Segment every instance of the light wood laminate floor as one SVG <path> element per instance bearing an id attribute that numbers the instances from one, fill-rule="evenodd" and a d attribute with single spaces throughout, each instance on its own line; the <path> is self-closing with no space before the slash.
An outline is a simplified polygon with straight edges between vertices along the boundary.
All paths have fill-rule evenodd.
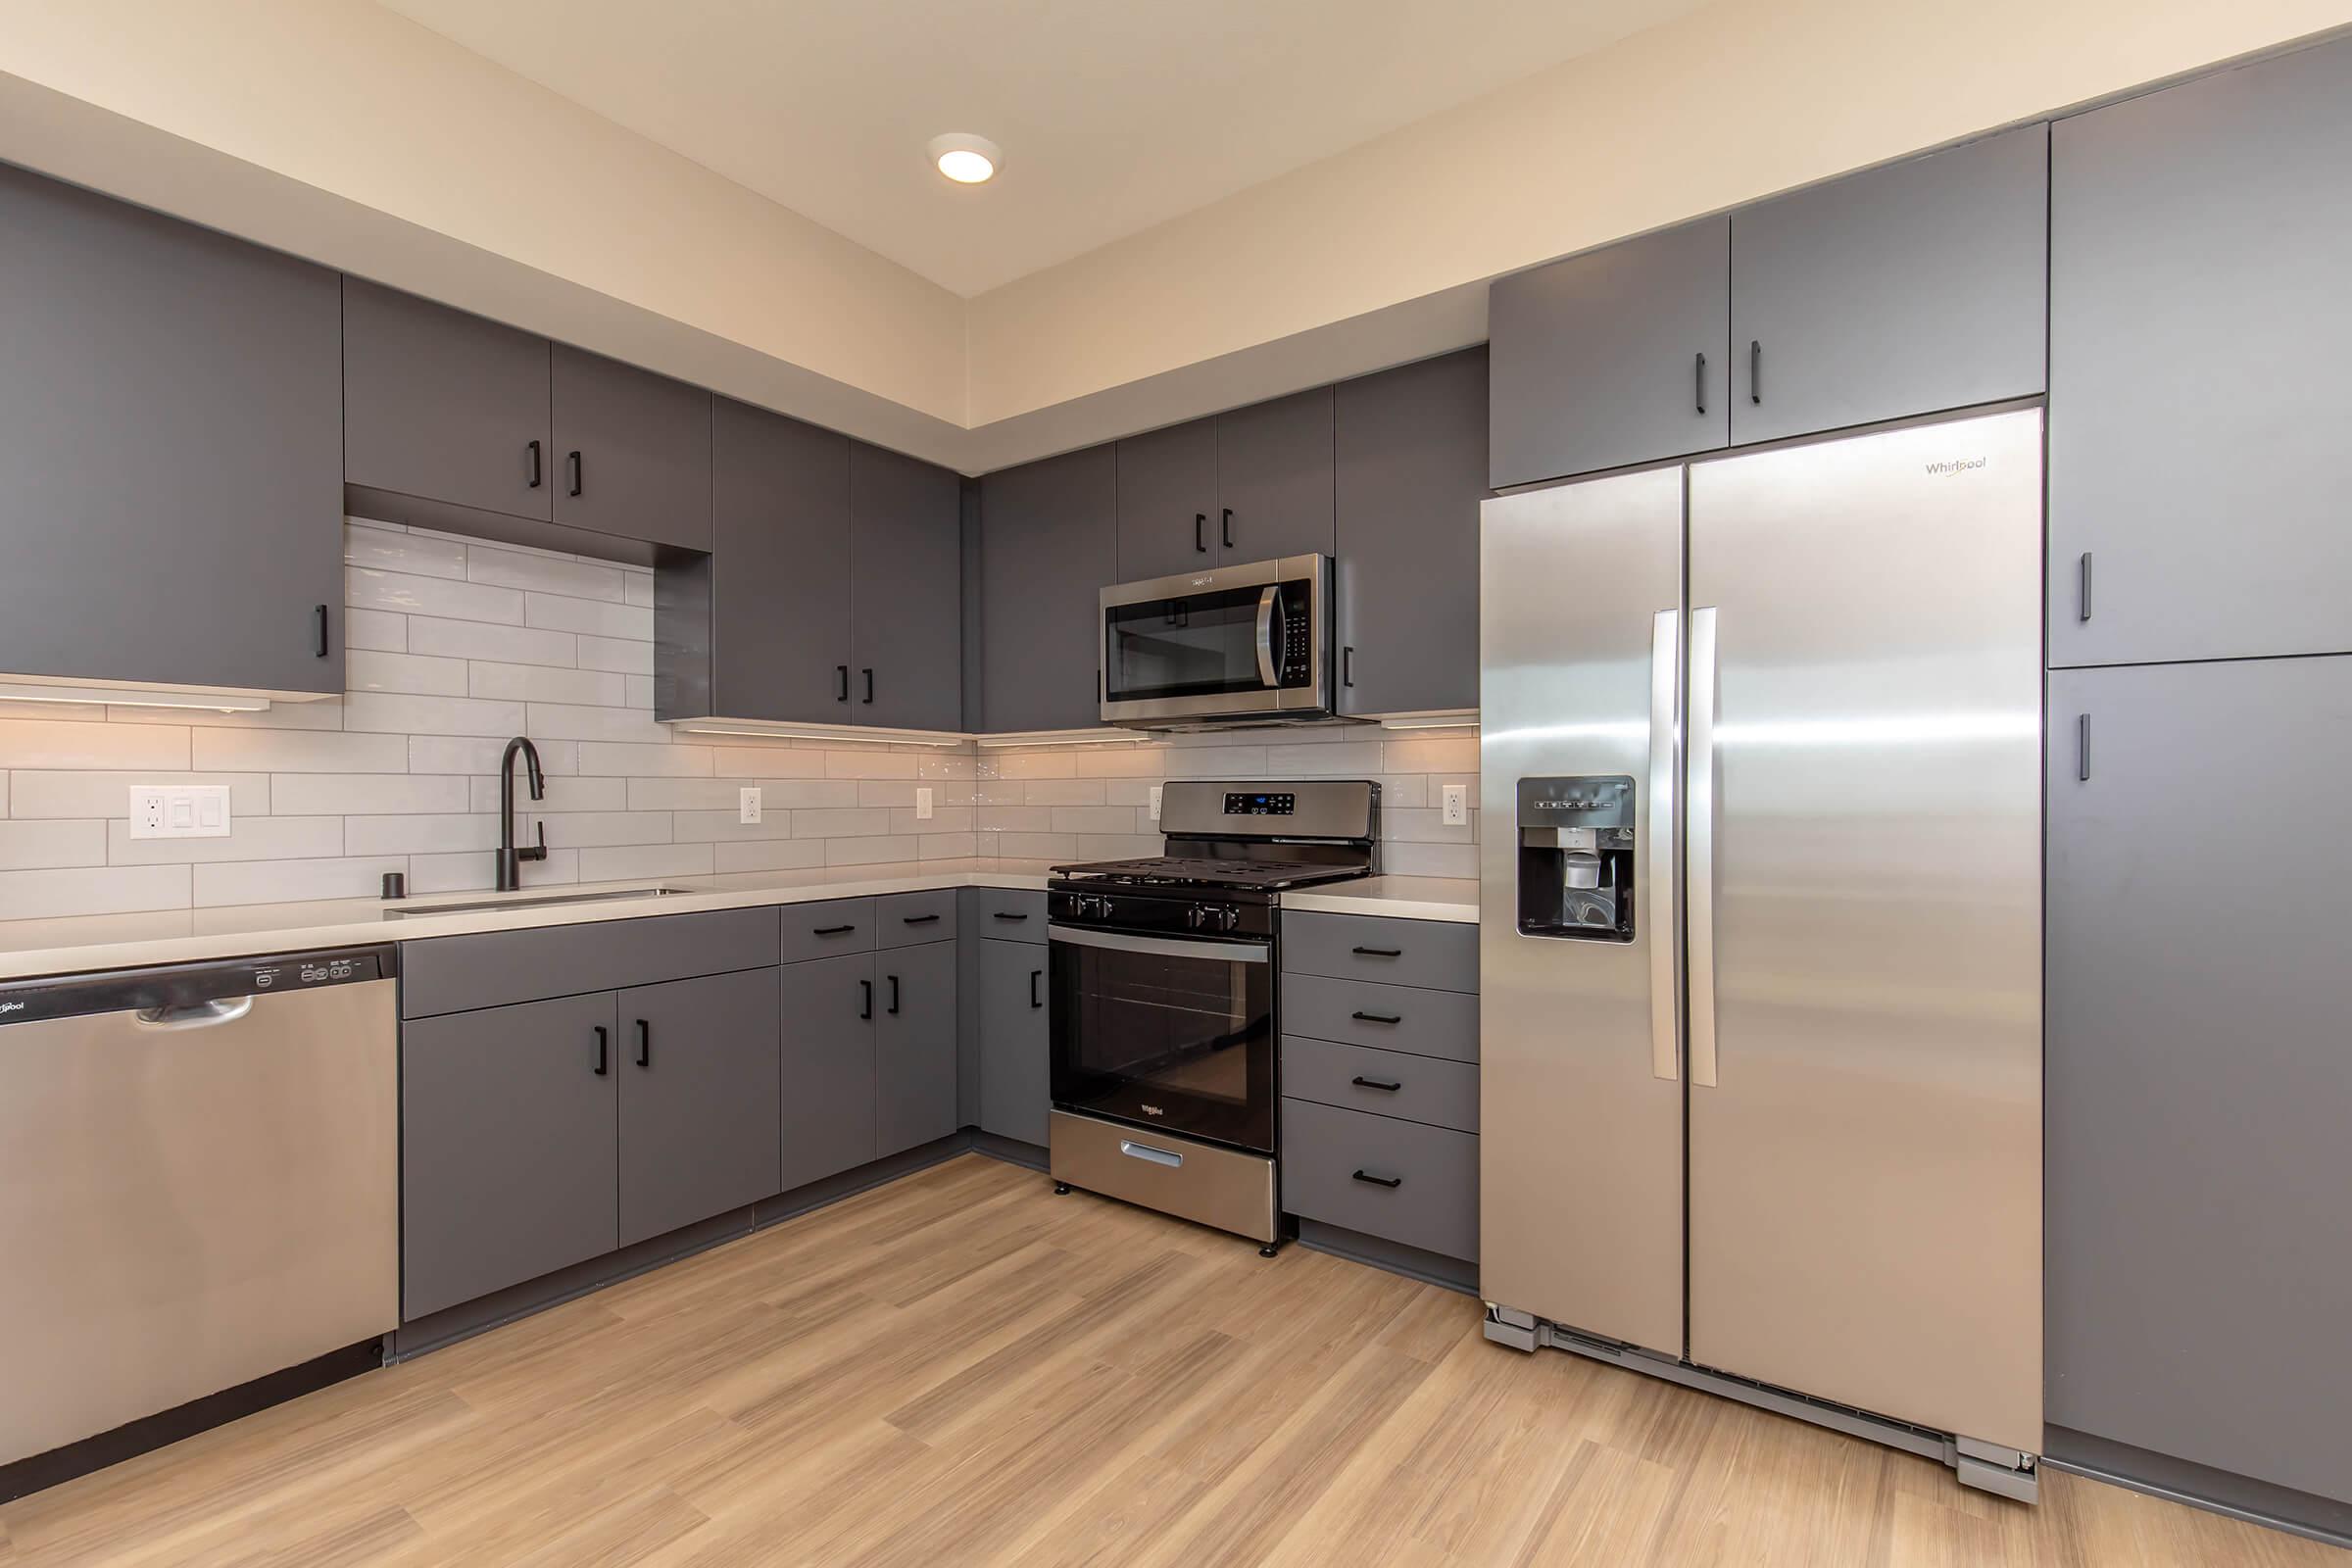
<path id="1" fill-rule="evenodd" d="M 1962 1491 L 1939 1465 L 1555 1351 L 1529 1356 L 1485 1343 L 1472 1299 L 1294 1248 L 1268 1262 L 1250 1245 L 1083 1194 L 1054 1198 L 1045 1177 L 971 1155 L 397 1368 L 347 1383 L 0 1509 L 0 1563 L 338 1568 L 382 1565 L 1080 1564 L 1210 1565 L 1792 1564 L 2352 1565 L 2351 1554 L 2060 1474 L 2035 1509 Z"/>

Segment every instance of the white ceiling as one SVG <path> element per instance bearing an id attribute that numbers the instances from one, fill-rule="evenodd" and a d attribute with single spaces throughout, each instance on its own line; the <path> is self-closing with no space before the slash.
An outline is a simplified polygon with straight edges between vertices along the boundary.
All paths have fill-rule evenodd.
<path id="1" fill-rule="evenodd" d="M 967 297 L 1157 223 L 1693 9 L 1702 0 L 381 0 L 390 9 Z M 1004 149 L 1004 169 L 988 186 L 956 187 L 929 168 L 926 141 L 948 130 L 977 132 Z"/>

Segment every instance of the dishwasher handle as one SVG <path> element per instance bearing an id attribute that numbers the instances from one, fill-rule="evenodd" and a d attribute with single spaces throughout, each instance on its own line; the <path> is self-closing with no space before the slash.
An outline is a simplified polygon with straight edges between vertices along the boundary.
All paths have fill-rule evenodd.
<path id="1" fill-rule="evenodd" d="M 181 1031 L 207 1028 L 235 1022 L 252 1011 L 256 999 L 252 994 L 235 998 L 218 999 L 182 1005 L 166 1005 L 136 1009 L 132 1015 L 136 1027 L 156 1031 Z"/>

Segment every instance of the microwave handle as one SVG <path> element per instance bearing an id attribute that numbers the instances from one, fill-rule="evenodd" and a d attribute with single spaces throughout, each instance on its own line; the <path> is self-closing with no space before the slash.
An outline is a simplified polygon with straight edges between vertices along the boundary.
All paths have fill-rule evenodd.
<path id="1" fill-rule="evenodd" d="M 1271 690 L 1279 684 L 1274 654 L 1274 626 L 1280 608 L 1281 588 L 1279 584 L 1269 584 L 1262 589 L 1257 609 L 1255 627 L 1255 651 L 1258 674 L 1262 686 Z"/>

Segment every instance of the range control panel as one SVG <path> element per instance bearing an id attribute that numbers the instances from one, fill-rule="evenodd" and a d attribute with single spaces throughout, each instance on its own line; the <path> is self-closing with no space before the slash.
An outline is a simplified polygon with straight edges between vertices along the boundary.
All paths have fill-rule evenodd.
<path id="1" fill-rule="evenodd" d="M 1229 792 L 1224 797 L 1224 810 L 1225 814 L 1289 816 L 1295 813 L 1297 801 L 1295 793 Z"/>

